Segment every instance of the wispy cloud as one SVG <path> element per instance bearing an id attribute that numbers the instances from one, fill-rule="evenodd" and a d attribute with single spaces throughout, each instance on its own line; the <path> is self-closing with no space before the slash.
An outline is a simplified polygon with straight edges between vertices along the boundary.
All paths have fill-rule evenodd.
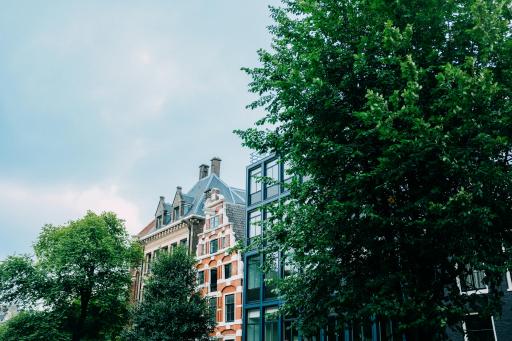
<path id="1" fill-rule="evenodd" d="M 88 209 L 98 213 L 105 211 L 114 211 L 118 216 L 126 221 L 126 225 L 130 233 L 134 234 L 142 225 L 139 208 L 136 204 L 122 195 L 117 187 L 96 185 L 84 187 L 70 185 L 62 186 L 45 186 L 16 183 L 9 181 L 0 180 L 0 214 L 4 223 L 9 225 L 2 227 L 2 241 L 0 245 L 0 256 L 20 250 L 27 250 L 27 243 L 31 243 L 26 239 L 26 235 L 36 236 L 40 228 L 45 224 L 63 224 L 70 220 L 74 220 L 83 216 Z"/>

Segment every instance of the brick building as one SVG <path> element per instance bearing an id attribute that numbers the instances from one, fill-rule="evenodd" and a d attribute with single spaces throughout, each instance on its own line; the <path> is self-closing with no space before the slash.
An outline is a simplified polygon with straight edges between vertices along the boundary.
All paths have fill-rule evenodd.
<path id="1" fill-rule="evenodd" d="M 198 271 L 198 283 L 203 294 L 208 297 L 211 310 L 215 317 L 216 327 L 211 336 L 217 340 L 223 340 L 242 341 L 242 291 L 243 266 L 240 252 L 230 250 L 236 243 L 244 239 L 245 213 L 245 205 L 232 203 L 225 198 L 216 187 L 208 192 L 204 210 L 205 216 L 205 222 L 203 230 L 198 236 L 198 241 L 196 254 L 198 261 L 197 267 Z"/>
<path id="2" fill-rule="evenodd" d="M 245 205 L 245 191 L 227 185 L 220 177 L 220 171 L 221 159 L 214 157 L 211 161 L 211 172 L 209 172 L 210 166 L 203 164 L 199 166 L 199 179 L 189 191 L 185 193 L 181 187 L 177 187 L 172 202 L 167 202 L 162 195 L 158 202 L 154 217 L 136 236 L 142 245 L 144 252 L 144 260 L 141 266 L 132 272 L 132 277 L 134 282 L 133 289 L 134 300 L 140 301 L 143 296 L 144 279 L 151 270 L 152 261 L 157 257 L 159 252 L 170 252 L 179 245 L 186 247 L 191 254 L 195 254 L 198 241 L 198 235 L 203 232 L 203 228 L 205 221 L 205 215 L 204 208 L 208 193 L 215 187 L 222 196 L 227 204 Z"/>

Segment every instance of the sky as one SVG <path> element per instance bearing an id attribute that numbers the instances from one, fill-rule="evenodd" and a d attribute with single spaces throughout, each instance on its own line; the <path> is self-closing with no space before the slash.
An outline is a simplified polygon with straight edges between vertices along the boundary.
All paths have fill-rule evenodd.
<path id="1" fill-rule="evenodd" d="M 0 19 L 0 260 L 11 254 L 32 253 L 32 245 L 45 223 L 60 225 L 83 216 L 88 211 L 113 211 L 123 218 L 130 233 L 134 234 L 151 220 L 161 194 L 171 201 L 177 185 L 186 191 L 198 180 L 198 166 L 216 156 L 222 159 L 221 176 L 229 185 L 243 188 L 245 167 L 249 161 L 249 151 L 241 147 L 241 141 L 231 131 L 251 126 L 264 113 L 244 108 L 256 97 L 248 92 L 249 77 L 239 69 L 259 65 L 256 50 L 270 47 L 271 37 L 266 28 L 270 23 L 268 5 L 278 2 L 267 0 L 63 1 L 21 1 L 2 1 Z"/>

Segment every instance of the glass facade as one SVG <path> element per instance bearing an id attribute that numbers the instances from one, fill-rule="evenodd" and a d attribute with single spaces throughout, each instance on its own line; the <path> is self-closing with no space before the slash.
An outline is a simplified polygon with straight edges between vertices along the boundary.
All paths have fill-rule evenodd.
<path id="1" fill-rule="evenodd" d="M 250 239 L 255 237 L 261 235 L 262 230 L 261 221 L 262 220 L 261 215 L 261 210 L 257 209 L 249 213 L 249 232 L 248 230 L 249 241 L 251 240 Z"/>
<path id="2" fill-rule="evenodd" d="M 261 329 L 260 312 L 257 308 L 252 310 L 248 310 L 247 312 L 246 321 L 246 336 L 245 340 L 248 341 L 261 341 Z"/>
<path id="3" fill-rule="evenodd" d="M 247 302 L 259 301 L 260 297 L 261 285 L 262 279 L 260 267 L 260 257 L 257 255 L 247 259 L 247 270 L 246 283 L 247 287 L 246 294 L 246 298 Z"/>

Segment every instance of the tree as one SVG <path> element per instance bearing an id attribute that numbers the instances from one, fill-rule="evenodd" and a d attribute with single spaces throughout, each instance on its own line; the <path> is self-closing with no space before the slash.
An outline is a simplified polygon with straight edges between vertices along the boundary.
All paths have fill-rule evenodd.
<path id="1" fill-rule="evenodd" d="M 207 302 L 196 289 L 197 273 L 195 267 L 195 258 L 187 254 L 186 248 L 179 247 L 170 254 L 161 252 L 152 267 L 152 272 L 144 287 L 143 300 L 135 309 L 133 315 L 133 323 L 130 329 L 125 332 L 124 339 L 129 340 L 151 340 L 155 341 L 176 340 L 182 341 L 209 340 L 208 334 L 213 330 L 214 322 L 210 315 Z"/>
<path id="2" fill-rule="evenodd" d="M 103 213 L 99 215 L 89 211 L 83 218 L 61 226 L 45 225 L 34 246 L 35 258 L 27 256 L 10 256 L 0 264 L 0 302 L 13 303 L 26 309 L 35 308 L 44 311 L 39 314 L 29 313 L 21 317 L 33 321 L 41 318 L 42 323 L 51 315 L 51 322 L 48 326 L 59 326 L 60 332 L 72 334 L 72 340 L 91 339 L 98 340 L 112 338 L 121 331 L 128 316 L 130 285 L 131 279 L 129 270 L 131 266 L 140 262 L 142 255 L 140 246 L 130 241 L 123 222 L 113 213 Z"/>
<path id="3" fill-rule="evenodd" d="M 0 341 L 39 341 L 43 340 L 62 341 L 67 341 L 71 339 L 71 334 L 65 331 L 63 327 L 60 323 L 61 319 L 55 316 L 51 313 L 43 312 L 30 311 L 20 313 L 0 326 Z"/>
<path id="4" fill-rule="evenodd" d="M 270 9 L 275 23 L 270 29 L 273 36 L 272 50 L 259 52 L 261 66 L 246 70 L 251 77 L 250 90 L 260 96 L 249 108 L 266 108 L 266 115 L 251 128 L 237 131 L 245 145 L 258 151 L 277 153 L 304 182 L 292 181 L 288 202 L 276 209 L 275 222 L 268 227 L 260 246 L 265 253 L 281 251 L 298 273 L 283 279 L 277 287 L 285 300 L 284 313 L 298 317 L 298 326 L 307 334 L 327 325 L 329 315 L 336 315 L 340 325 L 377 318 L 396 320 L 405 334 L 423 334 L 424 339 L 444 339 L 446 327 L 457 326 L 469 311 L 499 315 L 501 294 L 499 287 L 511 259 L 512 179 L 511 175 L 512 125 L 512 31 L 510 2 L 497 0 L 349 0 L 284 0 L 282 7 Z M 458 284 L 478 270 L 483 271 L 490 295 L 461 295 Z"/>

